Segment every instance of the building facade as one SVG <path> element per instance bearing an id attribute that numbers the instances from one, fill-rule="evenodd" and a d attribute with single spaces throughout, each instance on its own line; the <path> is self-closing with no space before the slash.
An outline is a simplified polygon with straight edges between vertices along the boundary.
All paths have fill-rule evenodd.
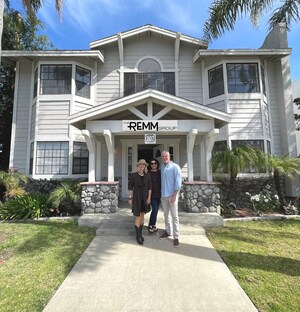
<path id="1" fill-rule="evenodd" d="M 296 157 L 296 146 L 289 59 L 291 51 L 288 47 L 285 25 L 278 25 L 269 33 L 261 47 L 257 49 L 209 50 L 206 41 L 150 25 L 146 25 L 90 43 L 90 50 L 80 51 L 2 51 L 2 61 L 16 63 L 16 81 L 11 146 L 10 167 L 16 167 L 21 172 L 34 179 L 84 178 L 91 183 L 98 181 L 119 181 L 121 189 L 120 198 L 127 198 L 128 174 L 134 170 L 138 159 L 143 158 L 149 161 L 153 157 L 161 161 L 160 154 L 163 150 L 168 150 L 173 160 L 181 166 L 183 178 L 189 183 L 200 181 L 213 182 L 210 161 L 213 148 L 218 148 L 219 144 L 224 143 L 231 147 L 244 142 L 276 155 L 288 154 L 292 157 Z M 287 183 L 287 195 L 296 196 L 296 187 L 291 183 Z"/>

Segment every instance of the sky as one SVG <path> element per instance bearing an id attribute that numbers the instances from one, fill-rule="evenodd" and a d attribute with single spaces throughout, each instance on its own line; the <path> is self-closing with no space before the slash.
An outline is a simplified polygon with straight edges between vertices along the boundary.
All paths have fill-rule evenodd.
<path id="1" fill-rule="evenodd" d="M 40 32 L 46 35 L 58 50 L 89 50 L 89 43 L 121 32 L 149 24 L 201 39 L 203 38 L 203 26 L 209 15 L 208 8 L 212 1 L 208 0 L 64 0 L 61 23 L 55 8 L 55 0 L 44 0 L 43 5 L 37 15 L 46 28 Z M 223 35 L 209 44 L 208 49 L 256 49 L 262 45 L 265 37 L 268 33 L 268 26 L 267 22 L 276 5 L 260 18 L 258 27 L 254 28 L 248 16 L 244 17 L 237 22 L 233 31 L 228 31 Z M 288 44 L 292 51 L 290 58 L 292 81 L 300 79 L 300 22 L 294 22 L 288 34 Z M 11 7 L 25 12 L 21 5 L 22 0 L 10 0 Z"/>

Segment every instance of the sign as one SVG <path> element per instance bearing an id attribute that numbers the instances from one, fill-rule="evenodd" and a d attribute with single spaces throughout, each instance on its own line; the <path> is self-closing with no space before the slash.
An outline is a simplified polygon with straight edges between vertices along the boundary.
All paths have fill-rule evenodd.
<path id="1" fill-rule="evenodd" d="M 156 134 L 152 133 L 150 134 L 145 134 L 145 144 L 156 144 Z"/>
<path id="2" fill-rule="evenodd" d="M 123 131 L 138 132 L 145 131 L 150 132 L 148 131 L 161 132 L 176 132 L 178 129 L 178 121 L 176 120 L 123 120 L 122 123 L 122 127 Z"/>

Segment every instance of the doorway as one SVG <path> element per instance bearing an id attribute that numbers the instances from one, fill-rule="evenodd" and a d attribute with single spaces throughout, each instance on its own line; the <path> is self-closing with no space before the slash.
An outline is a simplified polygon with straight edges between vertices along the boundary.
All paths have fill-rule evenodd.
<path id="1" fill-rule="evenodd" d="M 162 146 L 157 144 L 139 144 L 138 147 L 138 155 L 137 159 L 145 159 L 148 164 L 150 164 L 151 159 L 156 158 L 160 163 L 160 158 L 162 150 Z"/>

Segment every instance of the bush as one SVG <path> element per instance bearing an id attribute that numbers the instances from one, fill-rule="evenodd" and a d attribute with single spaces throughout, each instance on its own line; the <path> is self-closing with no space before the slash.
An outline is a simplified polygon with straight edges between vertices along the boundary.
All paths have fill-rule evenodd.
<path id="1" fill-rule="evenodd" d="M 48 203 L 47 204 L 47 199 L 45 195 L 41 194 L 32 195 L 32 194 L 27 193 L 22 196 L 16 196 L 15 198 L 7 200 L 0 208 L 0 219 L 9 220 L 23 219 L 32 218 L 36 218 L 43 217 L 51 215 L 51 209 Z"/>

